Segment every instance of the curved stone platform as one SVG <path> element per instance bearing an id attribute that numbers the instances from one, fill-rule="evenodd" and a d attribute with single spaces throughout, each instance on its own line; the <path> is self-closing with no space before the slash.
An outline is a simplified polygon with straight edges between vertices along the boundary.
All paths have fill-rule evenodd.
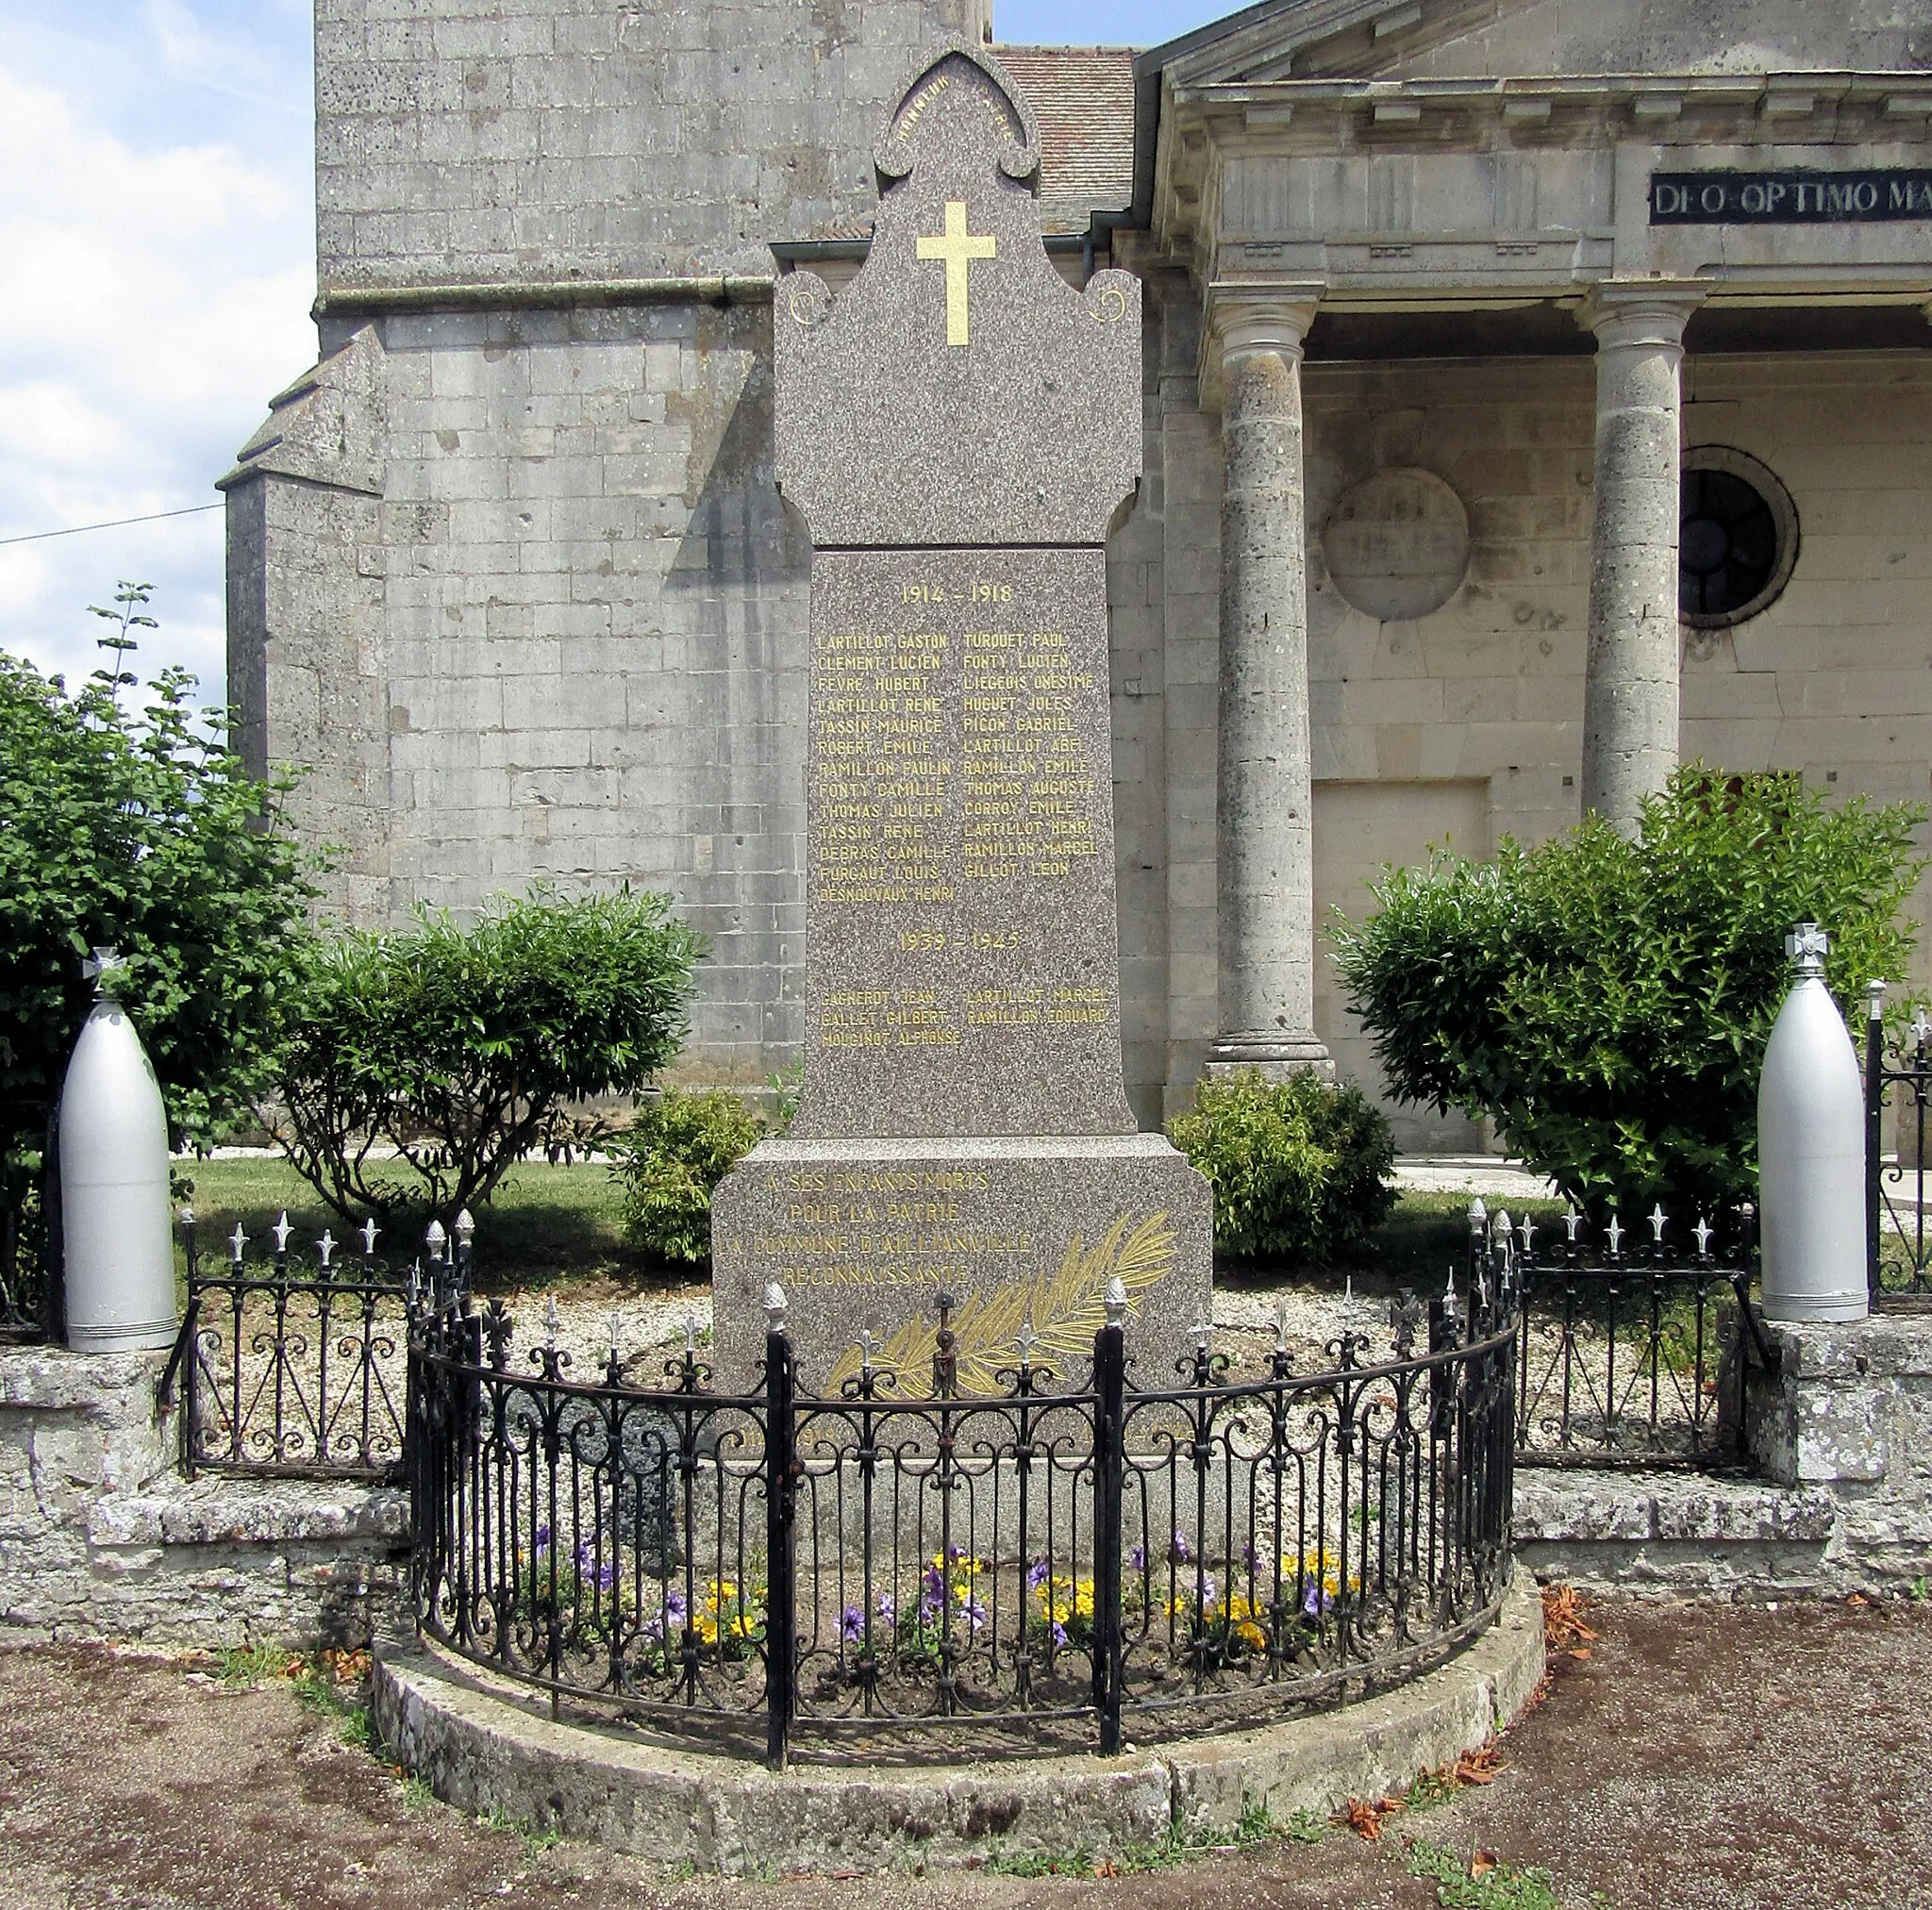
<path id="1" fill-rule="evenodd" d="M 1108 1759 L 1083 1754 L 945 1766 L 797 1766 L 781 1776 L 745 1761 L 649 1743 L 605 1725 L 552 1722 L 539 1695 L 429 1648 L 379 1647 L 372 1706 L 384 1742 L 446 1802 L 662 1861 L 731 1874 L 912 1868 L 1088 1848 L 1098 1852 L 1233 1825 L 1257 1804 L 1277 1819 L 1404 1788 L 1419 1774 L 1480 1745 L 1522 1709 L 1544 1673 L 1541 1599 L 1529 1573 L 1520 1570 L 1496 1624 L 1450 1661 L 1413 1683 L 1358 1702 L 1242 1733 L 1195 1739 Z"/>

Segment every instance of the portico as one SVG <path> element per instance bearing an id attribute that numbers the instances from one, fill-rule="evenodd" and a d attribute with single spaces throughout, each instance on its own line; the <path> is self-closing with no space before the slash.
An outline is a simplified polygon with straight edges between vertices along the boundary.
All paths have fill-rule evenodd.
<path id="1" fill-rule="evenodd" d="M 1219 620 L 1214 634 L 1214 998 L 1168 996 L 1167 1098 L 1184 1094 L 1195 1066 L 1331 1067 L 1374 1081 L 1373 1060 L 1324 980 L 1320 924 L 1330 903 L 1359 914 L 1377 863 L 1421 860 L 1432 841 L 1484 855 L 1504 833 L 1534 843 L 1592 811 L 1625 832 L 1686 754 L 1732 769 L 1787 766 L 1886 794 L 1924 792 L 1920 742 L 1887 741 L 1899 765 L 1825 766 L 1789 701 L 1767 724 L 1750 651 L 1781 627 L 1782 661 L 1798 662 L 1802 605 L 1770 614 L 1791 572 L 1795 514 L 1759 556 L 1711 514 L 1688 555 L 1678 545 L 1686 461 L 1783 491 L 1760 428 L 1782 384 L 1808 421 L 1816 378 L 1898 380 L 1923 404 L 1932 230 L 1925 219 L 1827 217 L 1824 177 L 1911 178 L 1927 162 L 1932 78 L 1882 73 L 1798 85 L 1789 73 L 1544 73 L 1488 42 L 1480 77 L 1423 22 L 1378 34 L 1370 9 L 1307 4 L 1241 17 L 1141 58 L 1145 225 L 1113 232 L 1115 257 L 1146 271 L 1174 338 L 1197 337 L 1191 379 L 1162 375 L 1160 416 L 1179 443 L 1220 452 Z M 1680 619 L 1680 562 L 1742 571 L 1748 555 L 1771 594 L 1744 616 Z M 1171 912 L 1170 976 L 1180 977 L 1198 935 Z M 1468 1144 L 1450 1121 L 1424 1122 L 1407 1144 Z M 1169 675 L 1203 632 L 1168 627 Z M 1888 737 L 1925 728 L 1911 690 Z M 1208 739 L 1168 737 L 1170 774 Z M 1771 199 L 1774 175 L 1805 175 L 1808 190 Z M 1169 872 L 1169 899 L 1209 891 Z"/>

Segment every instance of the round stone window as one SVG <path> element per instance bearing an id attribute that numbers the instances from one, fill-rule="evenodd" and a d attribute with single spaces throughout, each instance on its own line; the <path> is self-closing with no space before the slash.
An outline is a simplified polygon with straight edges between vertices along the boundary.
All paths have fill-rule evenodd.
<path id="1" fill-rule="evenodd" d="M 1781 593 L 1795 566 L 1799 540 L 1796 509 L 1785 487 L 1765 465 L 1739 450 L 1706 445 L 1685 452 L 1681 477 L 1679 591 L 1681 622 L 1693 629 L 1720 629 L 1740 623 L 1767 607 Z"/>
<path id="2" fill-rule="evenodd" d="M 1432 473 L 1413 467 L 1382 470 L 1346 491 L 1330 513 L 1322 534 L 1322 550 L 1329 576 L 1342 598 L 1354 608 L 1384 622 L 1424 617 L 1447 603 L 1463 582 L 1469 556 L 1468 515 L 1454 489 Z"/>

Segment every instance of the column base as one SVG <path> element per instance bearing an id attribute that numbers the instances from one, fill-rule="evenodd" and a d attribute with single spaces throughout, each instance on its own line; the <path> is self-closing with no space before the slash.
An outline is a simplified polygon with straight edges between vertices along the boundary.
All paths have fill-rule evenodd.
<path id="1" fill-rule="evenodd" d="M 1313 1072 L 1327 1082 L 1335 1078 L 1335 1064 L 1324 1043 L 1312 1036 L 1302 1038 L 1258 1033 L 1219 1035 L 1212 1043 L 1203 1069 L 1204 1077 L 1224 1077 L 1244 1070 L 1254 1070 L 1269 1080 L 1281 1080 L 1297 1073 Z"/>

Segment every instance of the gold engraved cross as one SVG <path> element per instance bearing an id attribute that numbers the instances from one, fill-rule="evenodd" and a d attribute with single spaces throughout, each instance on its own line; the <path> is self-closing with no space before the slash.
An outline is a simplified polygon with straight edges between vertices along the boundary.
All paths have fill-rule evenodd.
<path id="1" fill-rule="evenodd" d="M 917 237 L 917 257 L 921 259 L 942 259 L 946 270 L 947 346 L 966 346 L 970 341 L 969 303 L 969 262 L 996 257 L 996 239 L 990 235 L 969 235 L 966 202 L 949 200 L 945 205 L 945 230 L 943 235 L 922 235 Z"/>

